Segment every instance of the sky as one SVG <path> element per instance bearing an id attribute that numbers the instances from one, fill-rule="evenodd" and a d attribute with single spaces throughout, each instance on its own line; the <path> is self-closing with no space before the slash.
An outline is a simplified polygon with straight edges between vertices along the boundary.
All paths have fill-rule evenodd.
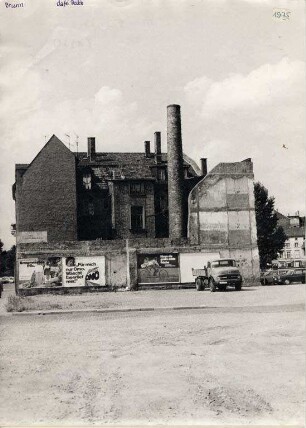
<path id="1" fill-rule="evenodd" d="M 83 5 L 57 6 L 57 0 L 23 0 L 24 7 L 7 8 L 4 1 L 0 0 L 0 120 L 1 142 L 0 179 L 0 237 L 7 249 L 16 242 L 10 231 L 10 225 L 15 222 L 15 208 L 11 190 L 16 163 L 30 163 L 49 138 L 55 133 L 68 147 L 70 135 L 71 149 L 75 151 L 77 136 L 80 151 L 86 151 L 87 137 L 96 136 L 96 151 L 144 151 L 144 140 L 152 140 L 155 131 L 162 132 L 162 149 L 166 152 L 166 111 L 169 104 L 181 104 L 183 151 L 199 164 L 201 157 L 207 157 L 209 170 L 220 162 L 238 162 L 250 157 L 254 161 L 255 180 L 261 182 L 275 198 L 275 207 L 284 214 L 305 213 L 305 127 L 304 114 L 305 92 L 304 0 L 82 0 Z M 274 16 L 275 8 L 288 11 L 288 19 L 282 20 Z"/>

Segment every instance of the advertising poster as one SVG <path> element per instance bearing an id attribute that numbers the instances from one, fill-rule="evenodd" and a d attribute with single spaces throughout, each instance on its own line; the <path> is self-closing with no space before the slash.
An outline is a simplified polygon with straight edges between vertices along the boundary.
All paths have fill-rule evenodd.
<path id="1" fill-rule="evenodd" d="M 63 259 L 63 285 L 68 287 L 91 286 L 105 286 L 105 256 L 98 256 L 96 257 L 67 257 Z"/>
<path id="2" fill-rule="evenodd" d="M 148 284 L 179 283 L 180 279 L 179 274 L 179 270 L 178 253 L 162 253 L 160 254 L 139 254 L 137 257 L 138 279 L 138 284 Z"/>
<path id="3" fill-rule="evenodd" d="M 50 257 L 46 258 L 35 258 L 29 259 L 19 260 L 19 268 L 18 272 L 19 284 L 19 288 L 56 287 L 62 286 L 62 263 L 60 257 Z"/>

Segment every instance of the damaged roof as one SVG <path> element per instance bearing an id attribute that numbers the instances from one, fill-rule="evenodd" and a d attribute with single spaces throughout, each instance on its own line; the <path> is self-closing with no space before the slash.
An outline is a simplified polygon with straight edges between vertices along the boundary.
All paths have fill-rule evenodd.
<path id="1" fill-rule="evenodd" d="M 116 179 L 122 177 L 129 179 L 137 178 L 146 179 L 153 179 L 152 171 L 153 167 L 167 165 L 167 153 L 161 153 L 161 160 L 157 165 L 154 154 L 147 158 L 143 152 L 96 152 L 93 158 L 90 160 L 86 152 L 80 152 L 78 153 L 74 153 L 78 160 L 78 166 L 89 166 L 95 170 L 104 169 L 114 171 Z M 184 159 L 184 166 L 189 169 L 190 174 L 193 176 L 199 176 L 198 172 L 189 162 Z"/>

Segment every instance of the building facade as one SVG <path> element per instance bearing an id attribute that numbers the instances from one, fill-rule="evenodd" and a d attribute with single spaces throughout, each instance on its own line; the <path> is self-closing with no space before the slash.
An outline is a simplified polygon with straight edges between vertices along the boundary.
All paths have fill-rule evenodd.
<path id="1" fill-rule="evenodd" d="M 188 227 L 190 243 L 212 248 L 221 253 L 223 257 L 233 257 L 238 261 L 244 274 L 256 276 L 259 268 L 259 259 L 257 243 L 257 233 L 255 212 L 253 165 L 250 158 L 240 162 L 219 164 L 206 175 L 191 191 L 189 197 L 189 223 Z"/>
<path id="2" fill-rule="evenodd" d="M 16 181 L 13 188 L 16 210 L 17 267 L 16 280 L 18 291 L 27 294 L 55 288 L 62 290 L 80 288 L 93 290 L 109 286 L 122 286 L 135 287 L 148 284 L 173 284 L 193 282 L 192 267 L 203 267 L 209 258 L 236 257 L 242 265 L 245 279 L 255 279 L 259 273 L 254 210 L 251 188 L 253 184 L 253 166 L 250 160 L 230 164 L 220 163 L 207 176 L 207 161 L 203 157 L 201 170 L 193 161 L 183 154 L 180 105 L 169 105 L 167 109 L 167 153 L 161 151 L 161 132 L 154 133 L 154 148 L 151 152 L 150 142 L 145 140 L 143 153 L 108 153 L 97 151 L 95 137 L 88 138 L 87 152 L 72 153 L 54 134 L 29 165 L 16 164 Z"/>
<path id="3" fill-rule="evenodd" d="M 16 206 L 16 235 L 22 240 L 27 232 L 42 232 L 46 234 L 48 242 L 104 239 L 108 240 L 144 237 L 156 238 L 169 236 L 168 181 L 168 169 L 167 154 L 161 153 L 160 132 L 155 132 L 155 151 L 151 154 L 149 141 L 145 141 L 145 149 L 143 153 L 115 153 L 95 152 L 95 138 L 88 138 L 88 153 L 72 153 L 54 134 L 33 161 L 28 165 L 16 165 L 16 182 L 14 186 L 14 195 Z M 203 176 L 182 158 L 182 180 L 180 184 L 181 205 L 187 207 L 188 192 Z M 182 236 L 186 236 L 186 216 L 182 216 Z"/>
<path id="4" fill-rule="evenodd" d="M 280 253 L 279 258 L 289 260 L 297 259 L 301 259 L 305 258 L 305 217 L 299 216 L 299 213 L 292 215 L 285 216 L 279 212 L 277 213 L 278 219 L 278 225 L 282 226 L 287 237 L 283 249 Z"/>

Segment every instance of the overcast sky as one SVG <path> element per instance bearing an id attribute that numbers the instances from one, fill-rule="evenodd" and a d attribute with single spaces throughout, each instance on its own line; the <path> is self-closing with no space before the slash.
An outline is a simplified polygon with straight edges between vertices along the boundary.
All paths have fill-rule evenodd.
<path id="1" fill-rule="evenodd" d="M 66 134 L 71 135 L 71 144 L 79 135 L 79 151 L 85 151 L 87 136 L 96 136 L 97 151 L 143 151 L 143 140 L 153 140 L 154 131 L 162 131 L 162 147 L 166 151 L 166 105 L 180 103 L 182 112 L 183 151 L 198 163 L 201 157 L 207 157 L 209 170 L 219 162 L 238 161 L 251 157 L 254 163 L 255 180 L 262 182 L 275 197 L 275 205 L 283 214 L 304 212 L 305 198 L 304 59 L 304 1 L 258 0 L 83 0 L 84 6 L 57 7 L 57 0 L 23 0 L 25 8 L 9 9 L 0 1 L 1 34 L 0 107 L 1 153 L 0 167 L 1 179 L 0 236 L 7 249 L 15 242 L 10 233 L 10 224 L 15 222 L 14 204 L 11 194 L 15 163 L 29 163 L 53 133 L 68 145 Z M 288 21 L 273 18 L 273 8 L 287 8 L 290 12 Z"/>

